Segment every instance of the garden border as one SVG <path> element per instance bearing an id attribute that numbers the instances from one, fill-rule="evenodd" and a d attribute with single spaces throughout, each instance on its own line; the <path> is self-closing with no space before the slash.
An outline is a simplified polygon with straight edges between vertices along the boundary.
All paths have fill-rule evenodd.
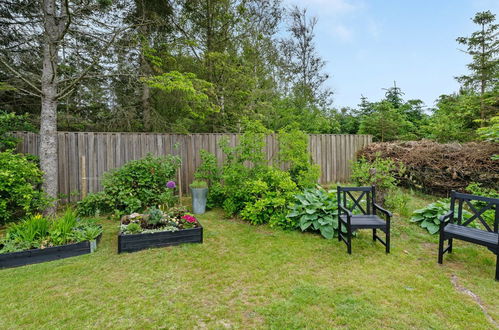
<path id="1" fill-rule="evenodd" d="M 0 269 L 24 266 L 25 265 L 41 263 L 78 256 L 91 253 L 95 251 L 99 242 L 101 241 L 102 233 L 94 240 L 88 240 L 76 243 L 69 244 L 50 247 L 42 249 L 36 249 L 0 254 Z M 92 241 L 95 241 L 95 246 L 93 246 Z"/>
<path id="2" fill-rule="evenodd" d="M 165 231 L 150 233 L 128 234 L 126 235 L 122 234 L 118 234 L 118 253 L 129 252 L 134 252 L 151 248 L 157 248 L 177 245 L 185 243 L 203 243 L 203 227 L 200 222 L 198 227 L 179 230 L 174 232 L 170 231 Z"/>

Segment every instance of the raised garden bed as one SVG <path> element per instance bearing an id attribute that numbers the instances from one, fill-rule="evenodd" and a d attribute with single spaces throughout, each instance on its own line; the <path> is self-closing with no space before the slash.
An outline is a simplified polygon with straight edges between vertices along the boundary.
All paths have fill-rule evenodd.
<path id="1" fill-rule="evenodd" d="M 87 254 L 94 252 L 96 249 L 97 245 L 101 238 L 102 234 L 101 234 L 94 240 L 89 240 L 76 243 L 51 247 L 40 249 L 34 249 L 23 251 L 0 254 L 0 268 L 9 268 L 39 263 L 61 259 Z"/>
<path id="2" fill-rule="evenodd" d="M 184 229 L 176 231 L 167 231 L 150 233 L 128 234 L 118 234 L 118 253 L 127 252 L 133 252 L 145 249 L 163 247 L 182 244 L 185 243 L 203 243 L 203 227 L 199 223 L 199 227 Z"/>
<path id="3" fill-rule="evenodd" d="M 118 253 L 127 252 L 133 252 L 145 249 L 177 245 L 185 243 L 203 243 L 203 228 L 199 222 L 193 215 L 188 213 L 186 208 L 182 206 L 162 208 L 149 207 L 144 214 L 134 213 L 122 217 L 120 221 L 120 230 L 118 236 Z"/>

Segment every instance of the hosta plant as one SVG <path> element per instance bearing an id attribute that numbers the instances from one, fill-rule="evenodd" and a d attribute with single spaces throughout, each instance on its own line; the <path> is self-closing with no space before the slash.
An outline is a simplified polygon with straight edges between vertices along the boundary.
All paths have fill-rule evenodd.
<path id="1" fill-rule="evenodd" d="M 439 232 L 440 218 L 442 216 L 449 212 L 450 208 L 449 202 L 441 200 L 430 204 L 424 208 L 420 209 L 414 211 L 411 220 L 411 222 L 419 223 L 421 227 L 427 229 L 430 234 L 435 234 Z M 463 210 L 463 219 L 471 218 L 471 214 L 465 210 Z M 469 226 L 476 227 L 476 222 L 472 222 Z"/>
<path id="2" fill-rule="evenodd" d="M 287 217 L 295 220 L 302 231 L 309 230 L 319 231 L 323 237 L 330 239 L 337 235 L 338 227 L 338 215 L 336 191 L 327 191 L 324 189 L 319 187 L 315 189 L 307 189 L 302 193 L 295 196 L 296 200 L 294 204 L 290 207 L 290 211 Z"/>

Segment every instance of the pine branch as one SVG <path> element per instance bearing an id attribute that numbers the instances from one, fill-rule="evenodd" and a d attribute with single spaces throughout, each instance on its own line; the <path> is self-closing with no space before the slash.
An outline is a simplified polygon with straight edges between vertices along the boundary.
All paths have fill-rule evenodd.
<path id="1" fill-rule="evenodd" d="M 16 70 L 12 67 L 5 61 L 0 57 L 0 63 L 1 63 L 10 71 L 20 79 L 23 81 L 37 92 L 39 94 L 32 94 L 39 97 L 43 94 L 41 90 L 33 84 L 18 71 Z"/>

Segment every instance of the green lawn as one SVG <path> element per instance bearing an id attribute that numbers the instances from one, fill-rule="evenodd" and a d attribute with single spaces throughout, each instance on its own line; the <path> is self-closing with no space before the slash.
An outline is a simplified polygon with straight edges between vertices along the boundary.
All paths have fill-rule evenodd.
<path id="1" fill-rule="evenodd" d="M 395 216 L 392 229 L 392 253 L 387 256 L 379 243 L 374 244 L 368 231 L 362 232 L 353 242 L 353 255 L 348 255 L 344 244 L 334 240 L 326 240 L 317 235 L 275 230 L 265 226 L 255 227 L 241 221 L 225 219 L 221 211 L 211 211 L 200 218 L 204 226 L 204 243 L 156 249 L 121 255 L 116 254 L 117 222 L 102 220 L 106 231 L 96 254 L 0 271 L 0 328 L 136 328 L 272 328 L 276 329 L 345 327 L 350 328 L 461 328 L 492 329 L 499 320 L 499 283 L 494 281 L 495 256 L 486 249 L 456 241 L 453 255 L 446 255 L 443 266 L 436 263 L 437 240 L 406 219 Z M 453 275 L 457 276 L 457 283 L 477 295 L 490 317 L 486 316 L 478 304 L 468 295 L 456 289 L 451 281 Z M 411 209 L 425 203 L 416 195 Z"/>

